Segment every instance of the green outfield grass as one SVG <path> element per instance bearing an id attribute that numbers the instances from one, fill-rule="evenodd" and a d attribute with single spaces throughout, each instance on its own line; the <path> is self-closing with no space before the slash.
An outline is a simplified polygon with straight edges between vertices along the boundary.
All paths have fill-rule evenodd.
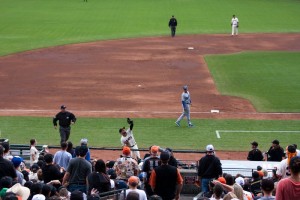
<path id="1" fill-rule="evenodd" d="M 205 59 L 208 65 L 218 89 L 222 94 L 227 95 L 238 96 L 249 99 L 254 105 L 259 112 L 300 112 L 300 72 L 299 68 L 300 58 L 300 52 L 253 52 L 251 53 L 242 53 L 230 55 L 220 55 L 206 56 Z"/>
<path id="2" fill-rule="evenodd" d="M 266 151 L 272 141 L 277 138 L 283 146 L 294 143 L 300 144 L 300 132 L 295 133 L 291 131 L 300 131 L 299 121 L 257 120 L 222 120 L 194 119 L 195 128 L 191 128 L 185 127 L 182 121 L 182 127 L 176 127 L 174 123 L 174 119 L 135 119 L 134 136 L 140 148 L 147 148 L 151 145 L 155 144 L 164 147 L 170 147 L 176 149 L 188 149 L 203 150 L 207 144 L 211 143 L 219 150 L 227 150 L 244 151 L 249 150 L 251 141 L 256 140 L 260 145 L 260 149 Z M 39 144 L 58 145 L 60 140 L 58 131 L 53 128 L 51 118 L 26 117 L 0 117 L 0 122 L 1 138 L 8 138 L 12 144 L 29 144 L 30 138 L 36 138 Z M 120 147 L 120 135 L 118 131 L 120 127 L 127 126 L 126 119 L 88 118 L 79 118 L 75 126 L 72 127 L 71 141 L 77 146 L 81 138 L 89 138 L 89 146 L 100 147 Z M 235 131 L 268 131 L 266 132 L 233 132 Z M 216 130 L 219 130 L 221 138 L 217 138 Z M 230 131 L 225 133 L 224 130 Z M 280 131 L 278 132 L 270 132 L 272 131 Z"/>
<path id="3" fill-rule="evenodd" d="M 72 43 L 109 39 L 165 35 L 169 35 L 169 30 L 167 26 L 168 21 L 172 14 L 176 16 L 179 22 L 177 34 L 225 33 L 231 33 L 230 22 L 232 14 L 236 14 L 240 21 L 240 33 L 246 33 L 273 32 L 300 32 L 300 14 L 299 16 L 300 5 L 299 1 L 289 0 L 246 0 L 242 1 L 238 0 L 163 0 L 157 1 L 135 0 L 126 1 L 122 0 L 89 0 L 87 4 L 81 0 L 48 0 L 44 1 L 38 0 L 0 0 L 0 56 L 32 49 Z"/>

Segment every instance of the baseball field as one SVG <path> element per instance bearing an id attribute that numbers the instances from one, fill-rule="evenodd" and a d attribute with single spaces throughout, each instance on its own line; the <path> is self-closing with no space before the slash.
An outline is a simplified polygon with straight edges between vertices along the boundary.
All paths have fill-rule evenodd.
<path id="1" fill-rule="evenodd" d="M 122 0 L 92 0 L 85 2 L 78 0 L 25 1 L 21 0 L 8 1 L 0 0 L 0 138 L 8 138 L 11 143 L 27 144 L 31 138 L 36 138 L 39 144 L 59 145 L 59 132 L 52 127 L 52 118 L 59 110 L 61 104 L 67 105 L 67 109 L 76 115 L 78 122 L 73 126 L 70 140 L 75 144 L 82 138 L 88 138 L 90 147 L 120 147 L 120 136 L 117 129 L 127 125 L 125 118 L 129 117 L 135 120 L 134 135 L 140 148 L 146 148 L 154 144 L 175 149 L 203 150 L 210 142 L 219 151 L 246 151 L 250 149 L 250 142 L 256 139 L 261 150 L 266 151 L 273 139 L 278 139 L 282 146 L 294 143 L 300 145 L 300 67 L 300 2 L 291 0 L 249 0 L 244 1 L 234 0 L 162 0 L 158 2 L 139 0 L 126 1 Z M 189 85 L 192 101 L 191 116 L 194 127 L 189 129 L 183 121 L 181 127 L 176 127 L 174 122 L 181 113 L 180 95 L 184 84 Z M 239 36 L 231 36 L 230 20 L 234 13 L 240 19 Z M 171 39 L 168 21 L 172 14 L 178 19 L 177 35 Z"/>

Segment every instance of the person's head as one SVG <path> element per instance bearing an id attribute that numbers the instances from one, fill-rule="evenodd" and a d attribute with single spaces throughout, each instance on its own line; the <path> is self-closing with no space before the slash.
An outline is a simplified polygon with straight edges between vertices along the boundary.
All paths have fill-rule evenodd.
<path id="1" fill-rule="evenodd" d="M 290 165 L 289 166 L 292 173 L 293 174 L 299 174 L 300 172 L 300 157 L 298 156 L 296 156 L 292 158 L 290 162 Z"/>
<path id="2" fill-rule="evenodd" d="M 62 197 L 68 197 L 69 193 L 67 189 L 66 188 L 62 186 L 62 187 L 58 189 L 59 193 L 59 196 Z"/>
<path id="3" fill-rule="evenodd" d="M 79 147 L 79 156 L 81 157 L 85 157 L 88 151 L 88 147 L 84 145 L 83 145 Z"/>
<path id="4" fill-rule="evenodd" d="M 80 191 L 78 190 L 76 190 L 72 192 L 71 191 L 70 200 L 84 200 L 83 193 Z"/>
<path id="5" fill-rule="evenodd" d="M 10 148 L 9 142 L 3 142 L 2 145 L 3 146 L 3 150 L 4 154 L 5 154 L 9 152 Z"/>
<path id="6" fill-rule="evenodd" d="M 65 105 L 61 105 L 60 110 L 61 108 L 61 112 L 65 112 L 67 107 Z"/>
<path id="7" fill-rule="evenodd" d="M 279 140 L 276 139 L 272 141 L 272 146 L 275 147 L 279 146 Z"/>
<path id="8" fill-rule="evenodd" d="M 258 143 L 255 141 L 254 141 L 250 144 L 252 145 L 252 149 L 256 149 L 258 147 Z"/>
<path id="9" fill-rule="evenodd" d="M 287 162 L 288 166 L 289 165 L 291 158 L 296 157 L 294 156 L 298 156 L 297 155 L 296 149 L 294 145 L 289 145 L 290 146 L 287 146 L 286 150 Z"/>
<path id="10" fill-rule="evenodd" d="M 235 179 L 235 183 L 236 183 L 243 187 L 245 183 L 244 178 L 240 177 L 238 177 Z"/>
<path id="11" fill-rule="evenodd" d="M 47 165 L 48 164 L 52 164 L 53 160 L 53 155 L 51 154 L 46 154 L 44 157 L 44 159 Z"/>
<path id="12" fill-rule="evenodd" d="M 71 151 L 73 148 L 73 143 L 70 141 L 68 141 L 67 144 L 67 151 L 70 152 L 71 152 Z"/>
<path id="13" fill-rule="evenodd" d="M 77 157 L 79 157 L 80 153 L 80 146 L 76 146 L 75 151 L 76 158 Z"/>
<path id="14" fill-rule="evenodd" d="M 88 139 L 84 138 L 83 137 L 80 141 L 80 145 L 86 145 L 86 147 L 88 143 Z"/>
<path id="15" fill-rule="evenodd" d="M 126 146 L 124 146 L 122 152 L 124 156 L 130 156 L 131 152 L 130 148 Z"/>
<path id="16" fill-rule="evenodd" d="M 235 183 L 233 186 L 233 191 L 235 195 L 236 195 L 239 200 L 243 200 L 243 189 L 240 185 Z"/>
<path id="17" fill-rule="evenodd" d="M 233 185 L 234 183 L 234 179 L 232 175 L 230 174 L 226 174 L 225 178 L 227 186 L 228 185 Z"/>
<path id="18" fill-rule="evenodd" d="M 121 128 L 120 127 L 119 132 L 120 134 L 125 137 L 126 135 L 127 137 L 127 131 L 126 133 L 125 127 Z"/>
<path id="19" fill-rule="evenodd" d="M 263 179 L 261 182 L 261 188 L 264 192 L 265 193 L 269 194 L 273 192 L 272 191 L 274 190 L 274 184 L 273 180 L 269 179 Z"/>
<path id="20" fill-rule="evenodd" d="M 252 174 L 252 178 L 255 179 L 259 179 L 259 175 L 258 171 L 254 171 Z"/>
<path id="21" fill-rule="evenodd" d="M 188 86 L 186 85 L 183 86 L 183 91 L 186 93 L 188 90 Z"/>
<path id="22" fill-rule="evenodd" d="M 36 183 L 32 184 L 32 185 L 30 189 L 31 196 L 32 195 L 41 194 L 42 190 L 42 184 L 40 183 Z"/>
<path id="23" fill-rule="evenodd" d="M 11 187 L 13 183 L 13 179 L 12 178 L 8 176 L 5 176 L 1 178 L 0 181 L 0 190 L 3 188 L 10 188 Z"/>
<path id="24" fill-rule="evenodd" d="M 50 185 L 46 184 L 45 183 L 42 187 L 42 194 L 46 197 L 50 197 L 52 188 Z"/>
<path id="25" fill-rule="evenodd" d="M 106 166 L 105 162 L 101 159 L 100 159 L 96 161 L 95 166 L 95 171 L 97 172 L 101 172 L 106 174 Z"/>
<path id="26" fill-rule="evenodd" d="M 159 146 L 155 146 L 155 145 L 151 147 L 151 151 L 150 151 L 152 156 L 157 156 L 159 151 Z"/>
<path id="27" fill-rule="evenodd" d="M 139 193 L 138 193 L 134 191 L 131 191 L 127 194 L 126 199 L 127 200 L 139 200 Z"/>
<path id="28" fill-rule="evenodd" d="M 214 153 L 214 148 L 212 144 L 210 144 L 206 146 L 206 154 L 209 155 L 213 155 Z"/>
<path id="29" fill-rule="evenodd" d="M 18 200 L 18 198 L 16 194 L 12 192 L 6 192 L 2 198 L 2 200 Z"/>
<path id="30" fill-rule="evenodd" d="M 233 13 L 233 18 L 235 18 L 235 15 Z"/>
<path id="31" fill-rule="evenodd" d="M 23 161 L 23 158 L 22 158 L 18 156 L 14 156 L 11 161 L 12 162 L 14 167 L 17 169 Z"/>
<path id="32" fill-rule="evenodd" d="M 30 142 L 31 147 L 32 146 L 36 145 L 36 139 L 31 139 Z"/>
<path id="33" fill-rule="evenodd" d="M 228 200 L 235 199 L 239 198 L 232 192 L 230 192 L 226 194 L 223 198 L 223 200 Z"/>
<path id="34" fill-rule="evenodd" d="M 131 188 L 137 188 L 137 187 L 139 183 L 139 178 L 136 176 L 131 176 L 128 180 L 128 186 Z"/>
<path id="35" fill-rule="evenodd" d="M 37 173 L 37 172 L 40 168 L 38 164 L 36 163 L 34 163 L 30 168 L 30 169 L 33 173 Z"/>
<path id="36" fill-rule="evenodd" d="M 297 150 L 297 144 L 293 144 L 295 147 Z"/>
<path id="37" fill-rule="evenodd" d="M 33 194 L 32 200 L 44 200 L 47 198 L 42 194 L 35 194 L 34 196 Z"/>
<path id="38" fill-rule="evenodd" d="M 166 151 L 163 151 L 160 155 L 160 159 L 162 163 L 163 164 L 167 164 L 170 158 L 170 153 Z"/>
<path id="39" fill-rule="evenodd" d="M 213 189 L 213 192 L 216 198 L 220 198 L 221 197 L 223 192 L 223 188 L 221 184 L 216 184 Z"/>
<path id="40" fill-rule="evenodd" d="M 66 150 L 68 146 L 69 145 L 65 142 L 62 142 L 61 144 L 61 148 L 62 150 Z"/>

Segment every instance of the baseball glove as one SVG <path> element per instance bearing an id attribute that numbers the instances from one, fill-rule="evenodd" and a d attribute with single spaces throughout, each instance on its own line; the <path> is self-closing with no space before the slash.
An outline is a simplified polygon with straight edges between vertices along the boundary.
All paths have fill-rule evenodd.
<path id="1" fill-rule="evenodd" d="M 127 122 L 128 124 L 132 124 L 133 122 L 134 121 L 129 118 L 127 118 Z"/>

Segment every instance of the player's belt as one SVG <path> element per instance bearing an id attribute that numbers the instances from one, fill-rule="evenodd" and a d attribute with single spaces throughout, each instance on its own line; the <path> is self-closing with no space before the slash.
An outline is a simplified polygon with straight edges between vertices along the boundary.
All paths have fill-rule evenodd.
<path id="1" fill-rule="evenodd" d="M 136 144 L 137 143 L 133 144 L 135 145 L 129 146 L 131 148 L 135 146 Z"/>

